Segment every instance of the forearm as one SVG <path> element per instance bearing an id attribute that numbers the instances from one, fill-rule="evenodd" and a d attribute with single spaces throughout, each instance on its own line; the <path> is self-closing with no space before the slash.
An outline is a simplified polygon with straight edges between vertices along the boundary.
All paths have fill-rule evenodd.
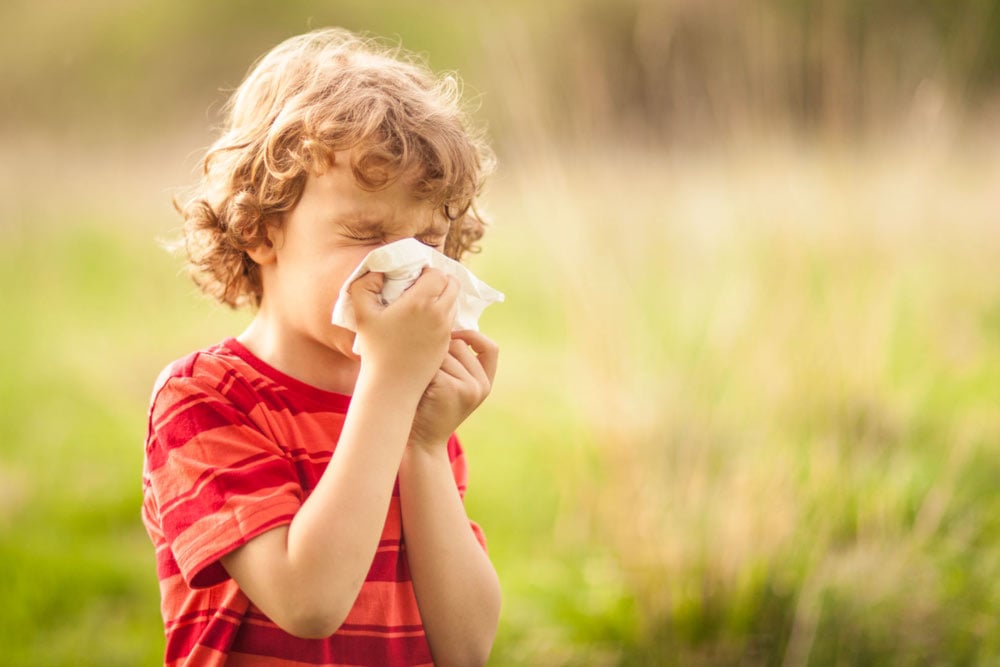
<path id="1" fill-rule="evenodd" d="M 471 530 L 464 506 L 457 490 L 445 447 L 426 448 L 410 446 L 404 454 L 399 470 L 400 495 L 404 535 L 410 570 L 417 599 L 435 662 L 439 666 L 483 664 L 488 657 L 497 629 L 501 597 L 498 579 L 488 557 Z"/>
<path id="2" fill-rule="evenodd" d="M 367 383 L 361 378 L 335 452 L 322 478 L 291 524 L 288 539 L 288 556 L 290 563 L 300 568 L 320 595 L 332 594 L 346 586 L 350 594 L 349 607 L 363 583 L 381 536 L 397 472 L 418 397 L 393 391 L 389 384 Z"/>
<path id="3" fill-rule="evenodd" d="M 281 626 L 296 635 L 323 636 L 334 632 L 351 608 L 364 581 L 379 543 L 392 495 L 392 491 L 419 395 L 362 372 L 336 450 L 323 476 L 286 529 L 247 545 L 256 551 L 241 561 L 223 561 L 249 597 Z"/>

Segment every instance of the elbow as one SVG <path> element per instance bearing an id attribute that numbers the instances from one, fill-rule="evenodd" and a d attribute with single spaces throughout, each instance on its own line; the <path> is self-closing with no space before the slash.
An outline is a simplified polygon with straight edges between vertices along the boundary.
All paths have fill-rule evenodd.
<path id="1" fill-rule="evenodd" d="M 500 598 L 499 582 L 497 580 L 495 594 L 487 600 L 483 600 L 478 631 L 470 631 L 459 658 L 451 664 L 458 666 L 483 666 L 488 663 L 498 629 L 501 603 Z"/>
<path id="2" fill-rule="evenodd" d="M 284 591 L 282 595 L 262 601 L 270 605 L 257 604 L 261 610 L 283 631 L 292 636 L 302 639 L 323 639 L 329 637 L 339 630 L 349 615 L 357 597 L 360 586 L 326 586 L 316 585 L 314 580 L 301 581 L 293 580 L 281 587 Z"/>
<path id="3" fill-rule="evenodd" d="M 336 633 L 346 620 L 354 605 L 361 587 L 361 580 L 341 585 L 328 587 L 309 584 L 291 587 L 295 590 L 284 599 L 282 619 L 272 619 L 280 628 L 289 634 L 301 639 L 324 639 Z"/>
<path id="4" fill-rule="evenodd" d="M 283 631 L 297 638 L 304 639 L 323 639 L 332 635 L 339 629 L 346 619 L 349 610 L 301 607 L 284 615 L 279 619 L 272 619 Z"/>
<path id="5" fill-rule="evenodd" d="M 441 667 L 480 667 L 486 665 L 489 661 L 497 630 L 497 620 L 494 616 L 491 623 L 486 624 L 478 631 L 472 630 L 449 645 L 440 646 L 431 641 L 431 646 L 435 659 L 435 664 Z"/>
<path id="6" fill-rule="evenodd" d="M 467 657 L 469 659 L 464 664 L 472 666 L 481 667 L 485 666 L 488 662 L 492 650 L 493 642 L 491 637 L 489 641 L 483 642 L 478 645 L 472 647 Z"/>
<path id="7" fill-rule="evenodd" d="M 483 667 L 488 663 L 493 643 L 491 640 L 482 642 L 471 642 L 464 646 L 461 651 L 455 651 L 448 656 L 444 656 L 440 659 L 436 658 L 435 663 L 442 667 Z"/>

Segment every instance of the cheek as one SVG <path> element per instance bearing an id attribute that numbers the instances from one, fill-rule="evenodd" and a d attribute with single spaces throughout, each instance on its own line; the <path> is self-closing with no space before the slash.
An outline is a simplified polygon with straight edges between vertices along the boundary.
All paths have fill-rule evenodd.
<path id="1" fill-rule="evenodd" d="M 322 277 L 317 279 L 317 284 L 314 288 L 321 300 L 323 307 L 328 307 L 331 311 L 341 291 L 347 284 L 353 272 L 367 253 L 352 253 L 358 257 L 350 256 L 342 257 L 340 261 L 326 271 Z"/>
<path id="2" fill-rule="evenodd" d="M 344 251 L 338 259 L 331 271 L 331 283 L 335 285 L 335 288 L 338 293 L 342 286 L 346 284 L 353 273 L 372 249 L 367 247 L 356 248 L 348 251 Z"/>

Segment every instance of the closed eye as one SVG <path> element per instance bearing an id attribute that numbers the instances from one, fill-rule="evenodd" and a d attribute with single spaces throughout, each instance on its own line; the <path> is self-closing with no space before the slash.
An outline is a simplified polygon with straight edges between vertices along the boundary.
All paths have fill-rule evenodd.
<path id="1" fill-rule="evenodd" d="M 344 238 L 364 244 L 374 244 L 383 242 L 384 238 L 383 234 L 365 233 L 359 233 L 348 230 L 346 230 L 341 234 Z"/>
<path id="2" fill-rule="evenodd" d="M 443 235 L 437 235 L 433 236 L 427 236 L 417 237 L 417 240 L 426 245 L 435 249 L 440 250 L 444 245 L 446 237 Z"/>

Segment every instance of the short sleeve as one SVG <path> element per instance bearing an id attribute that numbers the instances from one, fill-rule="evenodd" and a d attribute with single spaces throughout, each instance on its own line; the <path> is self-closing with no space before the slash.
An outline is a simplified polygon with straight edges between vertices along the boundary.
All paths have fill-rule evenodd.
<path id="1" fill-rule="evenodd" d="M 259 534 L 291 521 L 303 500 L 294 465 L 281 446 L 265 433 L 245 410 L 238 408 L 226 395 L 234 378 L 206 376 L 168 378 L 155 394 L 151 408 L 146 451 L 147 493 L 153 493 L 160 531 L 169 546 L 185 581 L 194 588 L 211 586 L 229 578 L 219 559 Z"/>

